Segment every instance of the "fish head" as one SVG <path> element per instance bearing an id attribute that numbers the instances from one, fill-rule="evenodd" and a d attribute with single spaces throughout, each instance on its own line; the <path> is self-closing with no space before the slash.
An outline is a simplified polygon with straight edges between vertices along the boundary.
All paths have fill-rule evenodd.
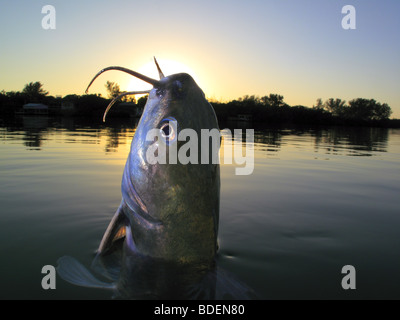
<path id="1" fill-rule="evenodd" d="M 199 262 L 210 263 L 214 259 L 217 249 L 220 191 L 220 176 L 218 158 L 220 137 L 217 119 L 213 108 L 207 101 L 203 92 L 189 74 L 181 73 L 162 78 L 151 91 L 132 140 L 131 148 L 122 179 L 122 190 L 124 210 L 128 218 L 134 244 L 138 251 L 149 256 L 185 263 Z"/>

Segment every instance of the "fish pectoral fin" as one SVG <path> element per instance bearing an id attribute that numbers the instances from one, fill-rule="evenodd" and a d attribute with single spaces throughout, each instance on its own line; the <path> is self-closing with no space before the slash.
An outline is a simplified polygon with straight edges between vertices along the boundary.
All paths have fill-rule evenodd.
<path id="1" fill-rule="evenodd" d="M 90 271 L 85 268 L 81 263 L 74 258 L 69 256 L 63 256 L 57 260 L 58 265 L 56 269 L 57 273 L 60 277 L 66 281 L 75 285 L 86 287 L 108 289 L 115 289 L 115 285 L 113 283 L 109 283 L 99 280 L 92 275 Z"/>
<path id="2" fill-rule="evenodd" d="M 124 237 L 126 232 L 125 228 L 126 224 L 126 219 L 121 205 L 117 210 L 109 224 L 104 234 L 98 249 L 97 252 L 101 255 L 107 254 L 107 253 L 111 248 L 114 242 Z"/>
<path id="3" fill-rule="evenodd" d="M 121 226 L 118 230 L 113 239 L 113 242 L 123 238 L 126 236 L 126 226 Z"/>

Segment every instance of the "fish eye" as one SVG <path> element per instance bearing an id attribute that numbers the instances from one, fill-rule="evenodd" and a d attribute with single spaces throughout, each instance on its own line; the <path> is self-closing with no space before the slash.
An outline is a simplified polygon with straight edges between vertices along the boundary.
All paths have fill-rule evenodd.
<path id="1" fill-rule="evenodd" d="M 160 134 L 164 141 L 169 144 L 170 143 L 175 141 L 177 137 L 177 122 L 175 118 L 170 117 L 163 120 L 161 125 L 160 128 Z"/>
<path id="2" fill-rule="evenodd" d="M 164 138 L 168 138 L 173 135 L 173 130 L 172 126 L 168 123 L 165 123 L 161 126 L 160 131 L 161 129 L 161 133 Z"/>

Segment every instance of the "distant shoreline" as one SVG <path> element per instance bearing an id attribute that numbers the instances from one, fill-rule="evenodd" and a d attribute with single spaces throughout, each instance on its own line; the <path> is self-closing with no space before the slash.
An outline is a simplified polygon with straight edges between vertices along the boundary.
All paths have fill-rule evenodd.
<path id="1" fill-rule="evenodd" d="M 323 127 L 341 126 L 346 127 L 370 127 L 394 129 L 400 128 L 400 119 L 376 120 L 367 121 L 342 119 L 333 117 L 316 121 L 310 121 L 311 119 L 302 122 L 301 119 L 282 119 L 278 120 L 274 119 L 270 119 L 270 121 L 261 121 L 257 119 L 238 119 L 220 116 L 216 110 L 217 117 L 220 124 L 226 125 L 232 128 L 250 128 L 259 129 L 275 127 L 296 127 L 300 126 Z M 24 114 L 0 113 L 0 125 L 14 122 L 23 117 L 32 118 L 37 118 L 66 119 L 70 118 L 82 120 L 83 122 L 87 121 L 107 125 L 107 123 L 115 123 L 122 119 L 124 123 L 128 120 L 138 121 L 141 115 L 136 115 L 119 112 L 111 113 L 108 117 L 106 123 L 101 122 L 103 113 L 99 112 L 97 115 L 71 114 L 52 113 L 44 114 Z"/>
<path id="2" fill-rule="evenodd" d="M 300 105 L 289 106 L 282 95 L 271 93 L 263 97 L 246 95 L 236 100 L 225 102 L 209 99 L 219 122 L 236 121 L 239 126 L 249 124 L 259 127 L 275 125 L 301 125 L 324 126 L 349 126 L 395 128 L 400 128 L 400 119 L 390 119 L 392 112 L 391 107 L 386 103 L 380 103 L 374 99 L 356 98 L 347 102 L 338 98 L 330 98 L 325 101 L 317 99 L 316 104 L 311 107 Z M 67 117 L 80 116 L 96 119 L 101 118 L 113 97 L 117 97 L 120 93 L 118 84 L 110 83 L 109 98 L 104 98 L 100 94 L 70 95 L 63 97 L 57 97 L 49 96 L 40 82 L 31 82 L 25 86 L 23 92 L 0 92 L 0 115 L 14 116 L 31 114 Z M 142 96 L 137 100 L 133 97 L 129 98 L 125 97 L 110 110 L 107 117 L 140 118 L 147 101 L 147 96 Z"/>

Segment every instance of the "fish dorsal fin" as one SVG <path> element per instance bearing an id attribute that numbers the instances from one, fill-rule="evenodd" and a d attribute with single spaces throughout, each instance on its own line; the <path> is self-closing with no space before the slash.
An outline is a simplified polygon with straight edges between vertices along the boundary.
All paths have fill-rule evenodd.
<path id="1" fill-rule="evenodd" d="M 155 57 L 154 56 L 154 60 L 159 74 L 160 80 L 164 78 L 165 77 Z"/>

